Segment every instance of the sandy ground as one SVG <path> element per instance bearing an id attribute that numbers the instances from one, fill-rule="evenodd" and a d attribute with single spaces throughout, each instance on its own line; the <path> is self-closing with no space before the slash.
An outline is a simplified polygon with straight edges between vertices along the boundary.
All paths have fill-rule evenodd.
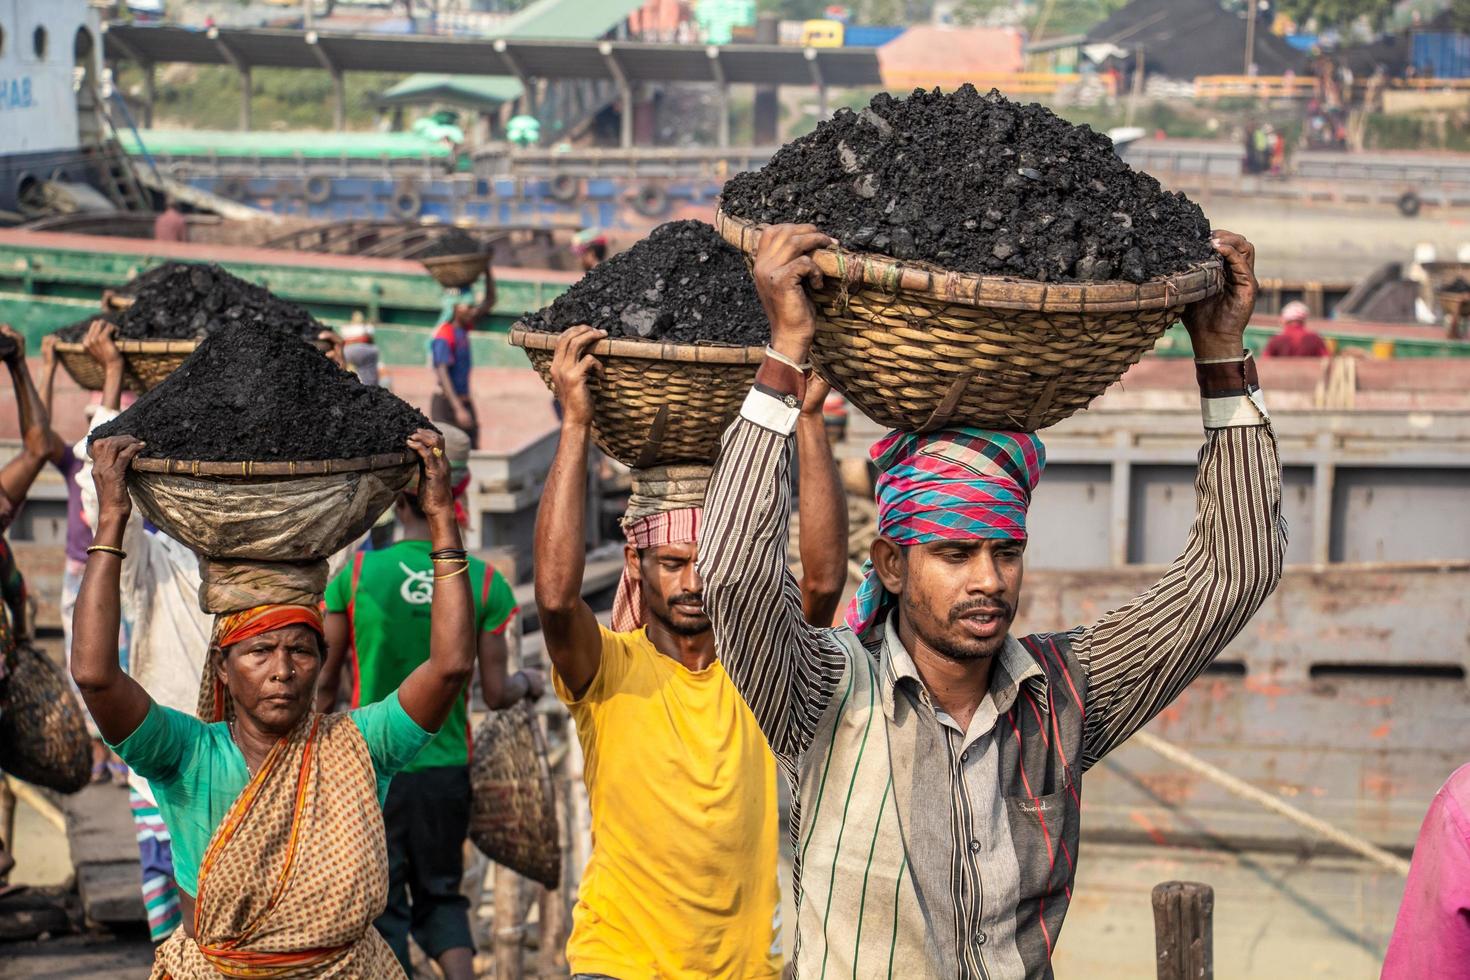
<path id="1" fill-rule="evenodd" d="M 1470 213 L 1462 209 L 1446 215 L 1424 213 L 1413 219 L 1403 218 L 1393 207 L 1331 207 L 1294 205 L 1282 202 L 1260 203 L 1230 197 L 1200 201 L 1213 226 L 1230 230 L 1249 238 L 1257 248 L 1257 276 L 1315 279 L 1334 282 L 1355 280 L 1388 262 L 1410 263 L 1417 243 L 1434 244 L 1440 260 L 1454 260 L 1460 247 L 1470 247 Z"/>

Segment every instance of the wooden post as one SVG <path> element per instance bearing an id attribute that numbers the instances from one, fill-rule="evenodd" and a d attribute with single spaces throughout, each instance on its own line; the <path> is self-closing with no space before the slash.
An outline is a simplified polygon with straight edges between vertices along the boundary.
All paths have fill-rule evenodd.
<path id="1" fill-rule="evenodd" d="M 520 980 L 524 975 L 522 956 L 523 948 L 523 923 L 521 907 L 521 878 L 514 872 L 497 864 L 494 868 L 494 928 L 493 952 L 496 980 Z"/>
<path id="2" fill-rule="evenodd" d="M 1213 953 L 1212 934 L 1213 890 L 1210 885 L 1194 882 L 1169 881 L 1156 885 L 1151 893 L 1155 925 L 1157 980 L 1213 980 Z"/>

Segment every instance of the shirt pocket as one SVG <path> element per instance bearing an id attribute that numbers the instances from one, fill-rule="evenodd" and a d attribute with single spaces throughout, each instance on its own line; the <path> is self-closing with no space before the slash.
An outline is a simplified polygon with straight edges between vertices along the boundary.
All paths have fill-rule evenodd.
<path id="1" fill-rule="evenodd" d="M 1043 898 L 1069 887 L 1074 875 L 1080 817 L 1080 799 L 1075 793 L 1075 787 L 1070 784 L 1059 791 L 1041 796 L 1019 795 L 1005 797 L 1011 837 L 1017 856 L 1019 879 L 1019 896 L 1022 900 Z"/>

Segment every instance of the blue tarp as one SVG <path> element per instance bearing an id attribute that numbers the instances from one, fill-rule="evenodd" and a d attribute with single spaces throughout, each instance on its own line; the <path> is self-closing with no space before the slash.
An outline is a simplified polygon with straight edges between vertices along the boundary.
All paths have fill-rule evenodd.
<path id="1" fill-rule="evenodd" d="M 1412 64 L 1421 75 L 1432 75 L 1441 78 L 1461 78 L 1470 77 L 1470 35 L 1453 33 L 1418 32 L 1412 36 Z"/>

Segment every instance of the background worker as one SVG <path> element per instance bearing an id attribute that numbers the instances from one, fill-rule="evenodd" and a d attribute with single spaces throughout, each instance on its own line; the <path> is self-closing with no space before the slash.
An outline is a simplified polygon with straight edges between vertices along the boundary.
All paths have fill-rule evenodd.
<path id="1" fill-rule="evenodd" d="M 574 977 L 772 979 L 781 974 L 775 768 L 760 731 L 724 671 L 706 614 L 695 560 L 704 481 L 670 467 L 670 487 L 644 501 L 638 473 L 625 531 L 624 573 L 608 630 L 582 598 L 588 458 L 594 409 L 588 380 L 600 368 L 587 350 L 606 333 L 583 326 L 566 331 L 558 342 L 551 372 L 563 410 L 561 436 L 538 514 L 535 542 L 536 601 L 557 695 L 569 707 L 585 757 L 584 772 L 591 810 L 593 849 L 579 888 L 567 958 Z M 805 608 L 814 622 L 831 623 L 846 579 L 846 504 L 823 428 L 820 394 L 815 391 L 802 411 L 801 540 Z"/>
<path id="2" fill-rule="evenodd" d="M 123 669 L 162 706 L 190 714 L 197 706 L 213 617 L 202 610 L 199 603 L 200 578 L 198 558 L 187 547 L 160 532 L 148 530 L 140 513 L 129 515 L 120 547 L 130 555 L 119 572 L 119 598 L 127 625 L 128 654 L 122 661 Z M 181 925 L 181 902 L 175 874 L 172 839 L 148 780 L 124 766 L 126 786 L 140 854 L 141 886 L 151 939 L 156 944 L 165 940 Z M 117 417 L 122 400 L 123 360 L 116 346 L 114 325 L 98 320 L 92 324 L 83 344 L 104 369 L 102 400 L 90 420 L 89 432 Z M 85 544 L 81 545 L 83 571 L 99 506 L 85 436 L 78 444 L 82 452 L 82 464 L 73 481 L 78 487 L 78 507 L 85 532 Z M 63 616 L 74 617 L 75 592 Z"/>
<path id="3" fill-rule="evenodd" d="M 0 608 L 0 682 L 0 692 L 4 686 L 16 648 L 32 636 L 32 601 L 5 534 L 50 454 L 50 434 L 49 417 L 32 380 L 27 366 L 25 338 L 6 324 L 0 324 L 0 355 L 12 379 L 23 442 L 21 452 L 0 469 Z M 0 895 L 9 890 L 7 877 L 14 865 L 14 807 L 0 772 L 0 786 L 7 797 L 3 808 L 4 826 L 0 826 Z"/>
<path id="4" fill-rule="evenodd" d="M 374 923 L 409 976 L 413 974 L 408 942 L 409 934 L 450 980 L 472 979 L 474 945 L 468 922 L 469 901 L 460 891 L 463 874 L 463 846 L 471 817 L 467 690 L 456 699 L 439 733 L 392 781 L 384 807 L 389 879 L 387 907 Z M 334 708 L 343 665 L 350 660 L 355 677 L 348 708 L 355 709 L 390 696 L 429 657 L 435 568 L 428 522 L 416 493 L 402 492 L 395 501 L 394 512 L 404 536 L 386 549 L 359 553 L 329 584 L 325 597 L 328 652 L 317 694 L 318 709 L 326 713 Z M 507 678 L 507 632 L 517 611 L 511 587 L 499 572 L 470 557 L 467 574 L 472 586 L 481 693 L 491 711 L 544 694 L 544 679 L 538 671 L 522 670 Z M 442 428 L 452 490 L 457 498 L 468 484 L 469 437 L 447 425 Z"/>
<path id="5" fill-rule="evenodd" d="M 167 197 L 164 209 L 155 219 L 153 227 L 153 240 L 168 242 L 188 242 L 187 220 L 172 197 Z"/>
<path id="6" fill-rule="evenodd" d="M 1330 347 L 1322 336 L 1308 328 L 1309 309 L 1303 302 L 1294 301 L 1286 304 L 1281 313 L 1282 331 L 1269 341 L 1262 356 L 1269 357 L 1327 357 L 1331 355 Z"/>
<path id="7" fill-rule="evenodd" d="M 86 559 L 86 549 L 92 542 L 92 531 L 83 514 L 83 488 L 78 478 L 83 472 L 86 461 L 86 438 L 69 447 L 52 428 L 49 460 L 60 473 L 67 490 L 67 526 L 64 549 L 64 567 L 59 607 L 63 634 L 63 650 L 69 673 L 73 634 L 72 623 L 76 600 Z M 124 362 L 115 342 L 115 325 L 100 318 L 91 322 L 83 338 L 83 348 L 104 370 L 104 384 L 97 401 L 85 408 L 90 424 L 95 425 L 115 417 L 123 402 Z M 92 783 L 111 781 L 120 786 L 127 786 L 128 768 L 106 747 L 90 716 L 84 713 L 92 743 Z M 55 378 L 59 363 L 55 350 L 57 334 L 49 334 L 43 338 L 43 369 L 41 397 L 50 417 L 54 420 L 53 401 Z M 120 663 L 128 670 L 128 618 L 126 614 L 119 638 Z"/>
<path id="8" fill-rule="evenodd" d="M 606 260 L 608 253 L 608 243 L 605 235 L 599 228 L 588 228 L 578 233 L 573 239 L 571 249 L 579 264 L 580 269 L 585 273 Z"/>
<path id="9" fill-rule="evenodd" d="M 1470 765 L 1463 765 L 1452 774 L 1433 799 L 1415 842 L 1411 866 L 1380 980 L 1415 980 L 1432 977 L 1442 980 L 1470 980 Z"/>
<path id="10" fill-rule="evenodd" d="M 449 423 L 464 431 L 470 438 L 471 448 L 478 448 L 479 428 L 471 391 L 472 361 L 470 334 L 493 309 L 497 298 L 497 289 L 492 270 L 486 266 L 484 294 L 478 304 L 472 303 L 472 294 L 467 288 L 453 302 L 449 314 L 436 329 L 430 342 L 432 363 L 437 381 L 437 389 L 431 400 L 430 416 L 432 421 Z"/>

